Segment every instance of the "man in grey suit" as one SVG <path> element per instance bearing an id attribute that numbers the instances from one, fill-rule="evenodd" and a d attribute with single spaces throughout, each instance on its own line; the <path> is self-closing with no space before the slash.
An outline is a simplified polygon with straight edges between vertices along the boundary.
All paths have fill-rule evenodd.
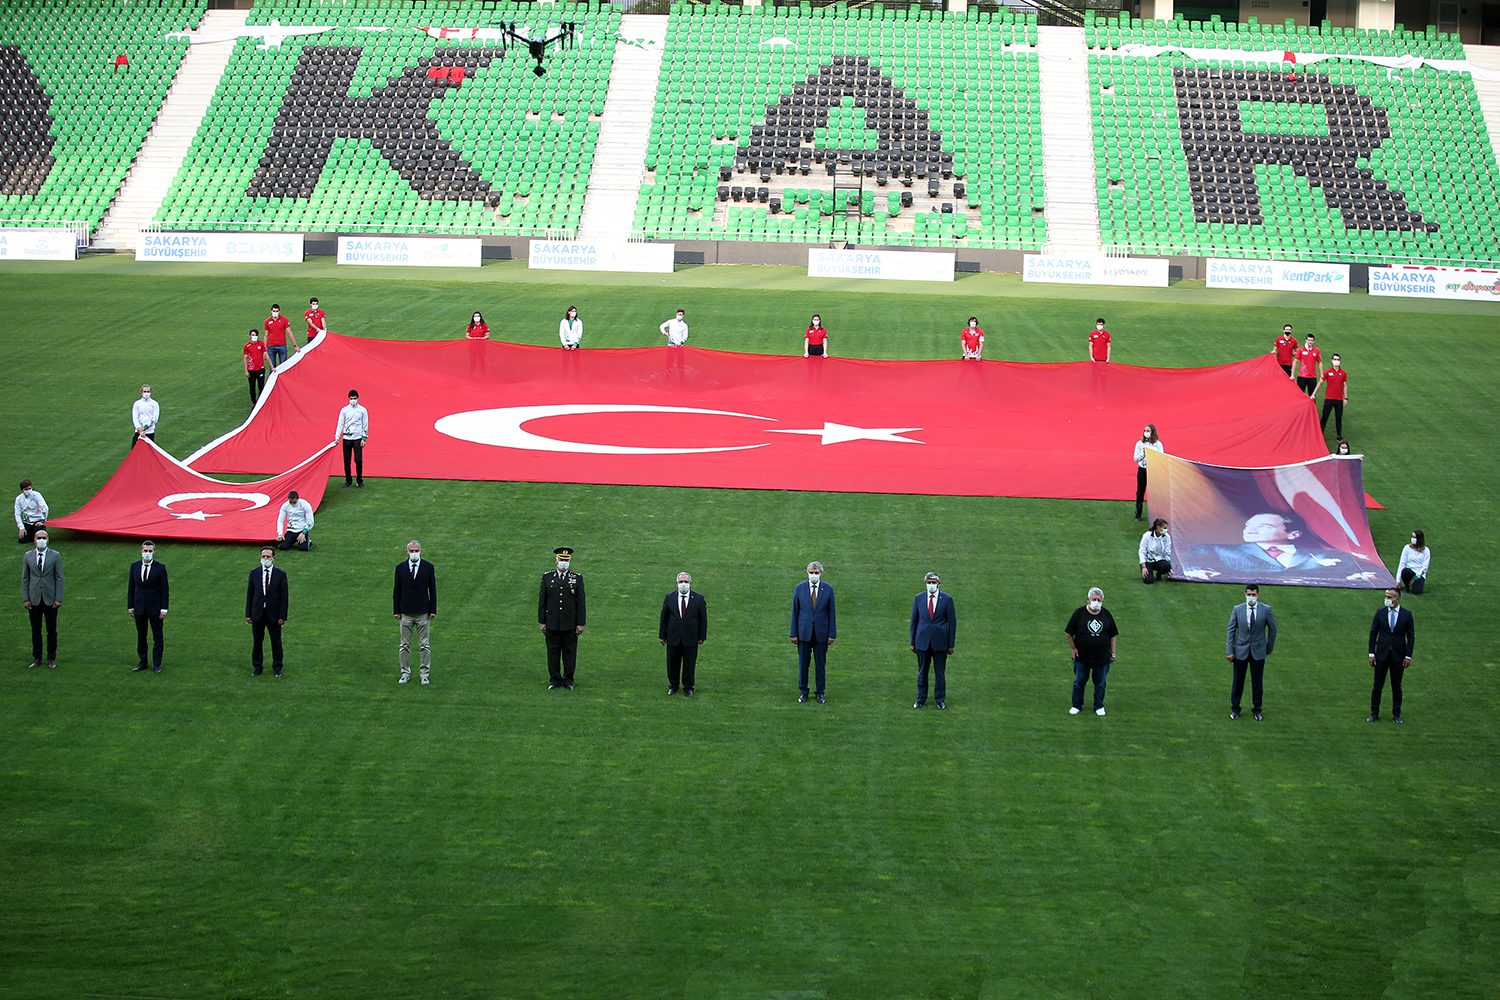
<path id="1" fill-rule="evenodd" d="M 38 528 L 34 536 L 35 551 L 24 555 L 22 561 L 22 585 L 23 605 L 30 613 L 33 643 L 33 659 L 29 667 L 41 667 L 43 653 L 42 626 L 45 621 L 47 641 L 46 652 L 48 669 L 56 669 L 57 636 L 56 631 L 57 613 L 64 597 L 64 577 L 59 553 L 48 548 L 48 534 L 45 528 Z"/>
<path id="2" fill-rule="evenodd" d="M 1263 687 L 1263 673 L 1265 660 L 1273 651 L 1277 633 L 1277 628 L 1272 607 L 1259 602 L 1259 588 L 1256 583 L 1245 586 L 1245 602 L 1233 607 L 1227 628 L 1226 657 L 1234 667 L 1231 694 L 1231 719 L 1238 719 L 1247 667 L 1251 676 L 1253 704 L 1253 716 L 1256 721 L 1262 721 Z"/>

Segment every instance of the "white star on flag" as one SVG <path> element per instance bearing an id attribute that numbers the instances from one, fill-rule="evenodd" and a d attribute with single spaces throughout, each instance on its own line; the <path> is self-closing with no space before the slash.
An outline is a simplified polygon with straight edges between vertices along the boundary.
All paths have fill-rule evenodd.
<path id="1" fill-rule="evenodd" d="M 767 429 L 774 433 L 821 435 L 821 445 L 867 440 L 887 442 L 923 444 L 923 442 L 908 438 L 899 435 L 921 430 L 921 427 L 893 428 L 864 428 L 826 421 L 822 429 Z"/>
<path id="2" fill-rule="evenodd" d="M 210 517 L 217 517 L 223 515 L 207 513 L 201 510 L 197 512 L 183 513 L 171 512 L 174 517 L 178 519 L 189 519 L 203 521 Z"/>

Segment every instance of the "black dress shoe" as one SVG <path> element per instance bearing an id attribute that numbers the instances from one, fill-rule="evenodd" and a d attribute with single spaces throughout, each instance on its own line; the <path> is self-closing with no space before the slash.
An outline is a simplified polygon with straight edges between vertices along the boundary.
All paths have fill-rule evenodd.
<path id="1" fill-rule="evenodd" d="M 683 691 L 684 697 L 694 697 L 694 692 L 692 688 L 688 688 Z"/>
<path id="2" fill-rule="evenodd" d="M 347 482 L 343 484 L 342 488 L 350 488 L 354 484 Z"/>
<path id="3" fill-rule="evenodd" d="M 547 690 L 553 690 L 559 688 L 561 685 L 557 682 L 550 682 L 548 685 Z"/>
<path id="4" fill-rule="evenodd" d="M 1233 709 L 1230 714 L 1231 720 L 1236 720 L 1239 718 L 1240 714 L 1239 710 Z"/>
<path id="5" fill-rule="evenodd" d="M 49 659 L 47 665 L 48 669 L 56 669 L 57 665 L 55 659 Z"/>
<path id="6" fill-rule="evenodd" d="M 809 700 L 807 693 L 801 693 L 798 699 L 798 704 L 805 703 Z"/>
<path id="7" fill-rule="evenodd" d="M 261 676 L 264 670 L 260 669 L 253 669 L 251 675 L 252 677 Z"/>
<path id="8" fill-rule="evenodd" d="M 153 668 L 153 672 L 157 673 L 161 673 L 163 668 L 159 664 Z"/>
<path id="9" fill-rule="evenodd" d="M 1379 721 L 1379 717 L 1377 713 L 1373 713 L 1367 717 L 1366 722 L 1375 722 Z"/>
<path id="10" fill-rule="evenodd" d="M 817 702 L 820 704 L 826 703 L 825 695 L 819 694 L 816 697 Z"/>
<path id="11" fill-rule="evenodd" d="M 667 693 L 668 696 L 673 696 L 678 692 L 676 687 L 669 686 Z"/>
<path id="12" fill-rule="evenodd" d="M 913 705 L 913 709 L 919 709 L 924 706 L 924 701 L 918 699 Z"/>
<path id="13" fill-rule="evenodd" d="M 35 668 L 41 666 L 41 662 L 40 658 L 35 659 L 29 664 L 29 668 Z"/>
<path id="14" fill-rule="evenodd" d="M 564 688 L 570 691 L 574 690 L 574 684 L 570 681 L 565 681 L 563 685 Z"/>
<path id="15" fill-rule="evenodd" d="M 1404 724 L 1404 718 L 1398 714 L 1392 717 L 1397 724 Z"/>
<path id="16" fill-rule="evenodd" d="M 274 677 L 278 678 L 282 677 L 282 675 L 281 671 L 275 671 L 273 675 Z"/>
<path id="17" fill-rule="evenodd" d="M 1256 711 L 1252 714 L 1255 721 L 1263 721 L 1263 716 L 1260 711 Z"/>
<path id="18" fill-rule="evenodd" d="M 144 671 L 148 669 L 144 663 L 134 668 L 133 667 L 131 672 L 139 672 Z"/>
<path id="19" fill-rule="evenodd" d="M 938 700 L 936 703 L 938 710 L 945 710 L 946 706 L 944 700 Z"/>

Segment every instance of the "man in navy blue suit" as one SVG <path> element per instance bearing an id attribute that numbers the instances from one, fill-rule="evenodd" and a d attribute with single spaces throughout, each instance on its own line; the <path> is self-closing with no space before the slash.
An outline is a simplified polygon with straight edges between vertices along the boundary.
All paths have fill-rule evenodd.
<path id="1" fill-rule="evenodd" d="M 1410 664 L 1415 641 L 1413 616 L 1410 611 L 1400 606 L 1400 591 L 1389 588 L 1385 593 L 1384 607 L 1375 613 L 1369 635 L 1369 660 L 1373 670 L 1370 722 L 1378 721 L 1381 698 L 1388 674 L 1391 682 L 1393 718 L 1398 724 L 1404 722 L 1402 715 L 1402 682 L 1404 671 Z"/>
<path id="2" fill-rule="evenodd" d="M 250 572 L 248 579 L 245 619 L 252 627 L 252 676 L 260 676 L 263 672 L 264 635 L 269 631 L 271 640 L 273 675 L 281 678 L 283 666 L 283 650 L 281 630 L 289 614 L 289 594 L 287 573 L 273 565 L 277 548 L 271 544 L 262 547 L 260 555 L 260 567 Z"/>
<path id="3" fill-rule="evenodd" d="M 169 585 L 165 566 L 155 560 L 155 544 L 149 539 L 142 542 L 140 560 L 132 563 L 128 575 L 127 614 L 135 619 L 138 635 L 138 664 L 132 672 L 147 670 L 147 628 L 152 631 L 154 642 L 152 650 L 154 672 L 161 673 L 164 647 L 163 627 L 169 604 Z"/>
<path id="4" fill-rule="evenodd" d="M 940 576 L 935 572 L 929 572 L 925 578 L 925 590 L 914 597 L 910 628 L 911 649 L 915 652 L 918 660 L 917 695 L 913 708 L 922 708 L 927 698 L 929 665 L 933 668 L 935 675 L 935 698 L 938 709 L 945 709 L 945 669 L 947 657 L 953 653 L 956 642 L 956 614 L 952 597 L 940 590 Z"/>
<path id="5" fill-rule="evenodd" d="M 823 569 L 821 563 L 814 561 L 807 566 L 808 580 L 795 588 L 792 603 L 790 627 L 790 639 L 798 644 L 799 658 L 799 703 L 805 703 L 809 697 L 808 674 L 809 656 L 815 663 L 816 700 L 825 704 L 827 648 L 836 638 L 836 613 L 833 589 L 821 581 Z"/>

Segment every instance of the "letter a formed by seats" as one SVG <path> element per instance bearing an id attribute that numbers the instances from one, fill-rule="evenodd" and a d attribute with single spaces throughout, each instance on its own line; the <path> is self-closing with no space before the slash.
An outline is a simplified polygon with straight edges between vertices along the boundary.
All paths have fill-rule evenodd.
<path id="1" fill-rule="evenodd" d="M 1189 171 L 1190 190 L 1196 222 L 1259 226 L 1263 221 L 1254 165 L 1288 165 L 1312 187 L 1320 189 L 1329 207 L 1341 213 L 1346 229 L 1436 232 L 1439 227 L 1408 207 L 1404 194 L 1358 164 L 1391 135 L 1387 111 L 1351 85 L 1332 83 L 1327 75 L 1306 73 L 1290 78 L 1278 72 L 1179 67 L 1173 70 L 1183 145 Z M 1245 130 L 1241 117 L 1242 104 L 1262 104 L 1271 109 L 1320 107 L 1326 119 L 1326 134 L 1281 134 Z"/>
<path id="2" fill-rule="evenodd" d="M 503 56 L 503 49 L 443 46 L 373 90 L 369 98 L 350 98 L 348 91 L 363 49 L 358 46 L 305 46 L 285 92 L 271 135 L 247 190 L 248 197 L 310 198 L 336 138 L 368 139 L 404 180 L 425 200 L 488 201 L 492 188 L 443 137 L 428 114 L 432 102 L 463 85 L 465 78 Z"/>

